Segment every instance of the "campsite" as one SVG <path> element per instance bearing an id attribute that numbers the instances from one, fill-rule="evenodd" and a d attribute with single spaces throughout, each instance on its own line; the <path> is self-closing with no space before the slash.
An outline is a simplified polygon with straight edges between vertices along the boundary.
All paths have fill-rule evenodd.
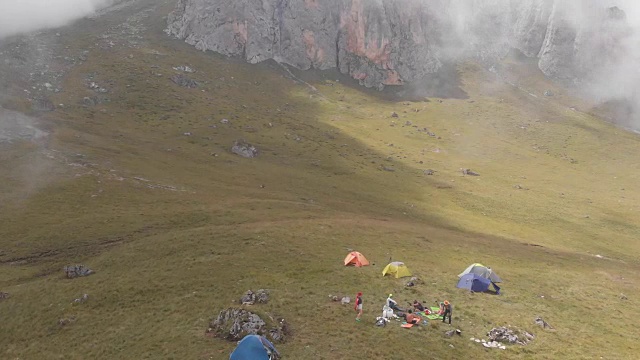
<path id="1" fill-rule="evenodd" d="M 175 359 L 226 360 L 235 357 L 268 357 L 271 345 L 283 360 L 422 359 L 590 359 L 637 360 L 640 346 L 635 336 L 640 315 L 640 200 L 639 135 L 606 119 L 606 109 L 580 97 L 543 74 L 535 59 L 514 51 L 490 65 L 473 59 L 455 64 L 429 63 L 442 68 L 417 84 L 365 87 L 364 81 L 394 81 L 389 64 L 412 71 L 418 45 L 407 44 L 421 25 L 430 30 L 431 18 L 399 24 L 389 43 L 345 36 L 347 30 L 359 35 L 365 22 L 372 31 L 381 31 L 391 22 L 415 14 L 400 0 L 347 2 L 356 6 L 379 6 L 363 12 L 345 5 L 340 10 L 354 21 L 334 38 L 321 31 L 309 34 L 307 27 L 331 23 L 340 13 L 318 1 L 121 0 L 118 4 L 58 27 L 0 39 L 0 359 Z M 274 60 L 257 61 L 270 50 L 242 53 L 243 30 L 248 30 L 247 44 L 281 38 L 268 35 L 278 14 L 284 18 L 282 26 L 305 21 L 304 26 L 282 35 L 282 50 L 299 48 L 305 71 Z M 194 35 L 185 40 L 169 34 L 170 29 L 212 31 L 223 43 Z M 255 27 L 226 19 L 224 12 L 266 22 L 264 35 L 255 36 Z M 230 56 L 199 48 L 223 44 L 242 54 Z M 480 24 L 487 33 L 509 27 L 484 19 Z M 380 65 L 344 53 L 346 48 L 376 58 Z M 438 313 L 446 300 L 451 306 L 451 324 Z M 323 60 L 341 61 L 342 68 L 316 68 Z M 196 21 L 215 15 L 222 30 Z M 187 4 L 184 15 L 203 14 L 183 21 L 175 4 Z M 276 3 L 307 11 L 277 13 Z M 384 309 L 390 294 L 402 312 Z M 361 291 L 363 304 L 360 322 L 355 301 Z M 408 308 L 418 319 L 416 324 L 407 323 Z M 357 79 L 364 68 L 379 72 Z M 367 16 L 388 16 L 372 23 Z M 245 339 L 245 329 L 258 333 Z M 425 308 L 414 311 L 414 300 Z M 396 53 L 398 43 L 407 54 Z"/>

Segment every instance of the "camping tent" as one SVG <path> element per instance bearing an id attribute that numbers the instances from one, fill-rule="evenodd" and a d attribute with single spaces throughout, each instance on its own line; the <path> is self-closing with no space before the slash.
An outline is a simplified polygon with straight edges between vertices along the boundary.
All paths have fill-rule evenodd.
<path id="1" fill-rule="evenodd" d="M 369 261 L 359 252 L 355 251 L 351 251 L 346 257 L 344 261 L 344 266 L 353 265 L 357 267 L 365 266 L 369 265 Z"/>
<path id="2" fill-rule="evenodd" d="M 382 272 L 383 276 L 387 275 L 385 274 L 390 274 L 395 275 L 396 278 L 404 277 L 408 277 L 412 275 L 410 271 L 403 262 L 391 262 L 384 268 Z"/>
<path id="3" fill-rule="evenodd" d="M 460 274 L 458 275 L 460 278 L 465 275 L 472 273 L 489 280 L 494 283 L 498 283 L 502 282 L 501 278 L 496 274 L 492 270 L 492 269 L 478 263 L 476 263 L 471 265 Z"/>
<path id="4" fill-rule="evenodd" d="M 272 343 L 262 336 L 256 335 L 247 335 L 239 342 L 236 348 L 230 356 L 229 360 L 268 360 L 272 359 L 271 354 L 279 354 Z"/>
<path id="5" fill-rule="evenodd" d="M 457 284 L 457 288 L 461 288 L 476 292 L 484 292 L 488 290 L 491 281 L 485 278 L 473 273 L 469 273 L 462 276 Z"/>

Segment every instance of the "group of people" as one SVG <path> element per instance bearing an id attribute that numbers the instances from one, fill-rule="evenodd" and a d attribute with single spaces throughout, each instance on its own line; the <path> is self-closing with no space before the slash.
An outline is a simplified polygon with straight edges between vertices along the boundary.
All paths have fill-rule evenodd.
<path id="1" fill-rule="evenodd" d="M 413 313 L 415 312 L 425 312 L 430 313 L 430 310 L 426 308 L 423 304 L 416 300 L 414 300 L 413 304 L 409 304 L 414 308 L 405 310 L 399 307 L 397 302 L 393 298 L 393 294 L 390 294 L 386 300 L 385 307 L 393 311 L 399 312 L 408 324 L 417 324 L 421 318 Z M 448 319 L 448 323 L 451 324 L 452 308 L 450 301 L 446 300 L 439 303 L 439 309 L 437 314 L 443 316 L 442 320 L 443 324 Z M 362 292 L 358 292 L 356 296 L 354 309 L 357 313 L 356 320 L 357 322 L 361 321 L 361 317 L 363 312 L 363 305 Z"/>

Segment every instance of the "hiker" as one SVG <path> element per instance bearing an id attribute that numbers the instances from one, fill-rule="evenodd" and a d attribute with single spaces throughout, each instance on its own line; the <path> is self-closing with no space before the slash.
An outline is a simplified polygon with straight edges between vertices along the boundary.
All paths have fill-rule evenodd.
<path id="1" fill-rule="evenodd" d="M 405 315 L 405 319 L 408 324 L 418 324 L 420 320 L 420 317 L 414 314 L 413 314 L 411 309 L 409 309 Z"/>
<path id="2" fill-rule="evenodd" d="M 445 300 L 443 304 L 444 306 L 443 320 L 441 321 L 444 323 L 448 315 L 449 319 L 449 324 L 451 324 L 452 307 L 449 301 Z"/>
<path id="3" fill-rule="evenodd" d="M 359 321 L 363 311 L 363 307 L 362 292 L 358 292 L 355 301 L 355 305 L 354 310 L 358 312 L 356 319 L 356 321 L 360 322 Z"/>
<path id="4" fill-rule="evenodd" d="M 403 311 L 402 309 L 398 307 L 397 302 L 393 299 L 392 298 L 393 294 L 389 294 L 389 295 L 386 301 L 386 305 L 390 308 L 396 311 Z"/>
<path id="5" fill-rule="evenodd" d="M 425 311 L 425 307 L 419 302 L 416 300 L 415 299 L 412 305 L 413 307 L 416 311 Z"/>

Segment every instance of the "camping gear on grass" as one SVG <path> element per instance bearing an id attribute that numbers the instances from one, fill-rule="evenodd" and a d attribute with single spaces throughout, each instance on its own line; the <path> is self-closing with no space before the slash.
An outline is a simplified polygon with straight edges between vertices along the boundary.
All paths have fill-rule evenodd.
<path id="1" fill-rule="evenodd" d="M 409 277 L 412 275 L 410 271 L 403 262 L 390 262 L 383 270 L 381 275 L 385 276 L 388 274 L 393 275 L 397 278 L 405 277 Z"/>
<path id="2" fill-rule="evenodd" d="M 357 267 L 368 266 L 369 262 L 361 253 L 356 251 L 351 251 L 346 257 L 344 261 L 344 265 L 347 266 L 352 265 Z"/>
<path id="3" fill-rule="evenodd" d="M 259 335 L 247 335 L 239 342 L 236 348 L 230 356 L 229 360 L 277 360 L 280 356 L 272 343 L 264 337 Z"/>

